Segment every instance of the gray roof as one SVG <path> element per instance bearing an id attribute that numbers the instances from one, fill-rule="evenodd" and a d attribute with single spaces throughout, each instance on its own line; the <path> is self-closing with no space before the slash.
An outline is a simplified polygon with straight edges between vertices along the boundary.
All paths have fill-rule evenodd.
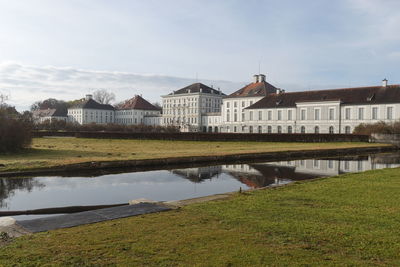
<path id="1" fill-rule="evenodd" d="M 338 89 L 320 90 L 274 94 L 268 95 L 254 104 L 248 107 L 247 109 L 259 109 L 268 108 L 291 107 L 295 107 L 296 103 L 303 102 L 335 101 L 341 101 L 344 105 L 370 104 L 400 103 L 400 85 L 388 85 L 385 87 L 379 86 L 348 88 Z"/>
<path id="2" fill-rule="evenodd" d="M 67 110 L 63 109 L 40 109 L 32 112 L 34 117 L 67 117 Z"/>
<path id="3" fill-rule="evenodd" d="M 115 110 L 115 109 L 112 105 L 106 104 L 101 104 L 92 99 L 87 99 L 89 100 L 84 100 L 84 101 L 72 107 L 71 109 L 91 109 L 108 110 Z"/>
<path id="4" fill-rule="evenodd" d="M 201 83 L 195 83 L 178 90 L 171 93 L 169 95 L 183 94 L 194 93 L 199 93 L 200 91 L 203 93 L 213 94 L 225 96 L 220 90 L 217 90 Z"/>

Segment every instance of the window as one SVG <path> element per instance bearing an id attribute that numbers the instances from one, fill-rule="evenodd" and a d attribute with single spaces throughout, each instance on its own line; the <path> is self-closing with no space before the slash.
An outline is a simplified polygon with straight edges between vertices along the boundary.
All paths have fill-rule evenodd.
<path id="1" fill-rule="evenodd" d="M 314 131 L 315 134 L 319 134 L 319 126 L 315 126 Z"/>
<path id="2" fill-rule="evenodd" d="M 230 120 L 230 114 L 227 114 L 226 121 L 229 122 Z"/>
<path id="3" fill-rule="evenodd" d="M 301 120 L 306 120 L 306 111 L 307 110 L 303 109 L 301 111 Z"/>
<path id="4" fill-rule="evenodd" d="M 306 133 L 305 128 L 305 126 L 301 126 L 300 132 L 303 134 Z"/>
<path id="5" fill-rule="evenodd" d="M 351 129 L 350 126 L 346 126 L 345 128 L 345 132 L 346 134 L 350 134 L 351 133 Z"/>
<path id="6" fill-rule="evenodd" d="M 357 163 L 357 168 L 359 172 L 360 170 L 360 173 L 363 169 L 363 163 L 360 159 Z"/>
<path id="7" fill-rule="evenodd" d="M 373 107 L 372 110 L 372 118 L 373 120 L 377 120 L 378 118 L 378 107 Z"/>
<path id="8" fill-rule="evenodd" d="M 243 111 L 242 116 L 242 121 L 245 121 L 245 113 Z"/>
<path id="9" fill-rule="evenodd" d="M 227 108 L 230 108 L 230 102 L 227 102 Z"/>
<path id="10" fill-rule="evenodd" d="M 258 126 L 258 133 L 262 133 L 262 126 Z"/>
<path id="11" fill-rule="evenodd" d="M 249 113 L 250 117 L 249 115 L 249 120 L 252 121 L 253 119 L 253 111 L 250 111 Z"/>
<path id="12" fill-rule="evenodd" d="M 282 111 L 280 110 L 278 110 L 278 118 L 276 119 L 281 120 L 282 120 Z"/>
<path id="13" fill-rule="evenodd" d="M 393 107 L 387 107 L 387 119 L 389 120 L 393 119 Z"/>
<path id="14" fill-rule="evenodd" d="M 262 120 L 262 111 L 259 111 L 258 114 L 258 119 L 261 120 Z"/>
<path id="15" fill-rule="evenodd" d="M 313 164 L 314 168 L 319 168 L 320 162 L 319 160 L 313 160 Z"/>
<path id="16" fill-rule="evenodd" d="M 253 133 L 253 126 L 249 126 L 249 132 L 252 133 Z"/>
<path id="17" fill-rule="evenodd" d="M 292 132 L 292 126 L 288 126 L 287 131 L 290 135 Z"/>
<path id="18" fill-rule="evenodd" d="M 346 120 L 350 120 L 351 118 L 351 109 L 350 108 L 346 108 L 345 111 L 345 118 Z"/>
<path id="19" fill-rule="evenodd" d="M 288 110 L 288 120 L 292 120 L 292 110 Z"/>
<path id="20" fill-rule="evenodd" d="M 364 118 L 364 108 L 359 108 L 358 111 L 358 118 L 359 120 L 363 120 Z"/>
<path id="21" fill-rule="evenodd" d="M 241 103 L 243 108 L 244 106 L 245 108 L 245 101 L 243 101 Z"/>
<path id="22" fill-rule="evenodd" d="M 237 113 L 234 113 L 234 121 L 237 122 Z"/>
<path id="23" fill-rule="evenodd" d="M 282 127 L 280 126 L 277 127 L 277 132 L 280 133 L 282 133 Z"/>
<path id="24" fill-rule="evenodd" d="M 234 126 L 233 130 L 236 134 L 237 130 L 237 128 L 238 127 Z"/>
<path id="25" fill-rule="evenodd" d="M 334 161 L 332 160 L 328 160 L 328 167 L 329 169 L 333 169 L 334 165 Z"/>
<path id="26" fill-rule="evenodd" d="M 268 111 L 268 120 L 272 120 L 272 111 Z"/>
<path id="27" fill-rule="evenodd" d="M 332 126 L 329 127 L 329 132 L 330 134 L 334 134 L 334 127 Z"/>
<path id="28" fill-rule="evenodd" d="M 344 168 L 345 170 L 349 170 L 350 166 L 349 161 L 345 161 L 344 164 Z"/>
<path id="29" fill-rule="evenodd" d="M 237 102 L 235 100 L 234 105 L 235 109 L 237 106 Z"/>
<path id="30" fill-rule="evenodd" d="M 267 127 L 267 132 L 270 133 L 272 133 L 272 127 L 270 126 Z"/>
<path id="31" fill-rule="evenodd" d="M 334 116 L 334 110 L 335 109 L 331 108 L 329 110 L 329 120 L 334 120 L 335 119 Z"/>
<path id="32" fill-rule="evenodd" d="M 314 120 L 320 120 L 320 109 L 314 109 Z"/>

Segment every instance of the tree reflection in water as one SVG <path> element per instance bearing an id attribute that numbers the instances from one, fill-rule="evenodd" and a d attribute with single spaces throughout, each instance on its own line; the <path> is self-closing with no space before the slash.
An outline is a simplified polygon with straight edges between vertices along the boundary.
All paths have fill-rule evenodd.
<path id="1" fill-rule="evenodd" d="M 10 201 L 15 192 L 15 191 L 19 190 L 24 191 L 31 192 L 34 187 L 42 188 L 46 186 L 33 178 L 0 178 L 0 208 L 5 208 L 8 206 L 7 201 Z"/>

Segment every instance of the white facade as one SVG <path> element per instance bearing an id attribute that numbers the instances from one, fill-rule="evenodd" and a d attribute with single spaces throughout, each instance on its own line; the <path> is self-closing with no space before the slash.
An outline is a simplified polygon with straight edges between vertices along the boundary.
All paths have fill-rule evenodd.
<path id="1" fill-rule="evenodd" d="M 244 129 L 248 133 L 317 133 L 348 134 L 352 133 L 355 127 L 362 123 L 368 124 L 381 121 L 388 122 L 393 122 L 400 119 L 400 103 L 388 104 L 375 104 L 369 105 L 365 104 L 357 105 L 345 105 L 338 101 L 327 101 L 325 102 L 310 102 L 296 103 L 296 107 L 280 108 L 250 109 L 245 109 L 245 115 L 246 121 Z"/>
<path id="2" fill-rule="evenodd" d="M 223 94 L 219 91 L 202 84 L 197 83 L 181 89 L 168 95 L 162 96 L 163 117 L 162 122 L 165 126 L 171 125 L 179 127 L 183 131 L 189 131 L 193 132 L 202 131 L 203 127 L 202 118 L 203 114 L 210 113 L 216 113 L 220 112 Z"/>
<path id="3" fill-rule="evenodd" d="M 159 110 L 145 110 L 130 109 L 126 110 L 116 110 L 115 113 L 115 121 L 117 124 L 130 125 L 137 125 L 151 123 L 148 125 L 154 125 L 155 122 L 159 123 L 159 121 L 154 119 L 161 115 L 161 111 Z M 155 118 L 153 119 L 147 119 L 149 118 Z M 159 125 L 161 124 L 157 124 L 155 125 Z"/>
<path id="4" fill-rule="evenodd" d="M 221 132 L 222 128 L 221 126 L 222 124 L 222 120 L 221 113 L 207 113 L 202 116 L 202 132 Z"/>
<path id="5" fill-rule="evenodd" d="M 114 110 L 93 109 L 79 108 L 70 108 L 72 109 L 68 109 L 68 121 L 70 122 L 77 123 L 82 125 L 87 124 L 105 124 L 114 123 Z"/>

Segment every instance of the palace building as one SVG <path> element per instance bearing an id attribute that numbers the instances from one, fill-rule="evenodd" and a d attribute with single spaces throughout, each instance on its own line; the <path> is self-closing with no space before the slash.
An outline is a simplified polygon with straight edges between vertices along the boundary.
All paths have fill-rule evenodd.
<path id="1" fill-rule="evenodd" d="M 215 89 L 201 83 L 195 83 L 162 96 L 162 109 L 153 105 L 138 95 L 115 107 L 98 103 L 89 95 L 80 103 L 68 110 L 68 117 L 68 121 L 83 124 L 95 123 L 102 124 L 114 123 L 128 125 L 176 126 L 183 132 L 261 133 L 313 133 L 350 134 L 360 123 L 394 122 L 400 119 L 400 85 L 389 85 L 387 79 L 383 80 L 381 85 L 375 86 L 295 92 L 287 92 L 267 82 L 264 74 L 253 75 L 253 82 L 229 95 L 222 93 L 220 89 Z M 36 122 L 42 122 L 48 119 L 67 119 L 65 116 L 61 118 L 55 110 L 44 110 L 35 112 Z"/>

